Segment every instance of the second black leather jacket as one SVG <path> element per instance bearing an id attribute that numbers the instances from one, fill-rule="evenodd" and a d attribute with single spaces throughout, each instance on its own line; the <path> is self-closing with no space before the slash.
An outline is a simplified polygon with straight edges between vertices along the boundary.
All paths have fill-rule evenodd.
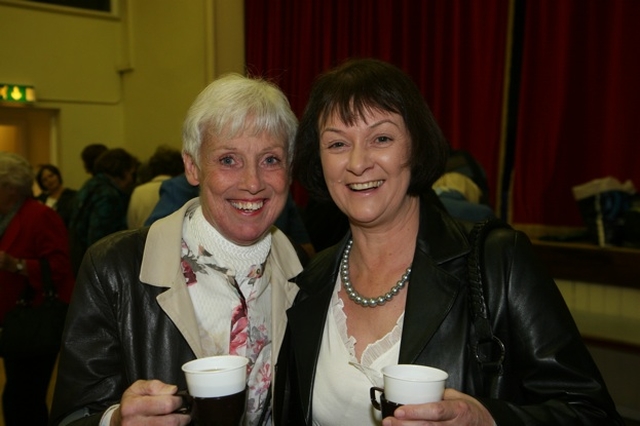
<path id="1" fill-rule="evenodd" d="M 487 304 L 493 330 L 506 347 L 502 374 L 492 384 L 486 381 L 470 347 L 474 340 L 468 301 L 467 256 L 470 250 L 468 235 L 470 227 L 454 220 L 440 207 L 422 199 L 421 219 L 408 290 L 399 362 L 434 366 L 449 372 L 447 386 L 474 396 L 486 406 L 499 426 L 530 425 L 622 425 L 621 421 L 598 370 L 585 346 L 569 311 L 556 285 L 533 256 L 530 242 L 525 234 L 509 229 L 494 230 L 486 241 L 484 261 L 487 274 L 484 285 Z M 314 381 L 319 352 L 330 300 L 335 286 L 340 258 L 348 236 L 341 243 L 317 255 L 297 280 L 300 290 L 295 303 L 288 311 L 288 329 L 277 367 L 275 424 L 311 425 Z"/>

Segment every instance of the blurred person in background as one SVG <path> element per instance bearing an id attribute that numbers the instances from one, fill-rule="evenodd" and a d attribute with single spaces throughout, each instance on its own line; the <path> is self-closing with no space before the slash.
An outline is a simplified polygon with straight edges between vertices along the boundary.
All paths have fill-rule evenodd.
<path id="1" fill-rule="evenodd" d="M 159 197 L 158 201 L 148 216 L 145 220 L 144 225 L 149 226 L 157 220 L 167 216 L 177 210 L 188 201 L 199 196 L 199 186 L 191 184 L 184 173 L 175 177 L 165 180 L 160 184 L 159 191 Z"/>
<path id="2" fill-rule="evenodd" d="M 134 229 L 143 226 L 145 221 L 149 216 L 156 205 L 160 197 L 159 193 L 162 182 L 166 180 L 184 173 L 184 165 L 180 150 L 165 146 L 160 146 L 149 159 L 145 167 L 150 176 L 149 180 L 136 186 L 132 192 L 127 214 L 127 224 L 129 229 Z"/>
<path id="3" fill-rule="evenodd" d="M 83 257 L 88 247 L 102 238 L 117 231 L 127 229 L 126 216 L 130 195 L 136 180 L 136 171 L 139 161 L 123 148 L 114 148 L 106 151 L 97 158 L 93 168 L 95 175 L 86 182 L 78 192 L 72 213 L 69 230 L 72 266 L 76 274 Z"/>
<path id="4" fill-rule="evenodd" d="M 480 202 L 482 192 L 472 179 L 462 173 L 456 172 L 445 172 L 442 176 L 435 181 L 433 185 L 433 189 L 449 213 L 455 218 L 474 222 L 478 222 L 495 217 L 493 210 L 487 205 Z"/>
<path id="5" fill-rule="evenodd" d="M 12 309 L 25 289 L 31 288 L 34 295 L 33 304 L 42 303 L 43 286 L 40 259 L 46 259 L 50 266 L 52 280 L 60 298 L 68 303 L 74 283 L 69 257 L 67 233 L 61 218 L 55 211 L 39 202 L 32 195 L 34 173 L 32 167 L 24 157 L 14 153 L 0 152 L 0 326 L 3 322 L 5 314 Z M 46 394 L 56 359 L 55 355 L 34 353 L 26 357 L 15 358 L 5 355 L 4 362 L 6 381 L 2 396 L 3 409 L 6 426 L 24 425 L 45 426 L 48 420 L 48 410 L 46 404 Z"/>
<path id="6" fill-rule="evenodd" d="M 92 144 L 85 146 L 81 153 L 81 157 L 85 171 L 92 176 L 95 175 L 94 166 L 96 159 L 103 153 L 109 149 L 106 145 L 97 143 L 99 144 Z"/>
<path id="7" fill-rule="evenodd" d="M 41 166 L 36 176 L 36 181 L 39 187 L 42 192 L 36 197 L 39 201 L 56 211 L 61 217 L 66 227 L 68 228 L 77 191 L 69 188 L 64 187 L 62 178 L 59 168 L 51 164 L 46 164 Z"/>

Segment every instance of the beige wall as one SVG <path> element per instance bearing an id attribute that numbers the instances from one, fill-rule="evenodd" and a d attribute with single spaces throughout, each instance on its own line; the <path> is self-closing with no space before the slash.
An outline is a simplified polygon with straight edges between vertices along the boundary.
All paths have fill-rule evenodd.
<path id="1" fill-rule="evenodd" d="M 35 86 L 38 101 L 33 107 L 58 111 L 56 133 L 53 138 L 51 161 L 60 166 L 68 186 L 77 188 L 87 179 L 78 154 L 86 144 L 100 142 L 112 147 L 122 146 L 144 161 L 160 143 L 180 147 L 180 127 L 188 106 L 200 90 L 213 78 L 224 71 L 244 72 L 243 0 L 191 0 L 178 2 L 174 0 L 114 0 L 117 9 L 114 15 L 95 13 L 78 13 L 69 9 L 35 5 L 19 0 L 0 0 L 0 53 L 0 83 L 29 84 Z"/>
<path id="2" fill-rule="evenodd" d="M 619 411 L 625 418 L 640 420 L 640 393 L 637 388 L 637 384 L 640 379 L 640 345 L 640 309 L 640 290 L 635 288 L 625 288 L 601 284 L 562 280 L 555 280 L 582 334 L 595 340 L 614 341 L 627 344 L 630 349 L 622 350 L 613 348 L 606 344 L 598 346 L 592 344 L 588 346 L 601 372 Z"/>

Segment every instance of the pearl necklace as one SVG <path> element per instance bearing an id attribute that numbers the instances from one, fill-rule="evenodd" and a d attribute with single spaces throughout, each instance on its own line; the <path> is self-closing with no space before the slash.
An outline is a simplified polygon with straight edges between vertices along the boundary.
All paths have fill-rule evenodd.
<path id="1" fill-rule="evenodd" d="M 349 298 L 356 303 L 365 307 L 372 307 L 380 306 L 391 300 L 394 296 L 398 294 L 402 288 L 406 285 L 411 272 L 411 267 L 408 267 L 406 271 L 401 278 L 386 294 L 373 298 L 367 298 L 362 296 L 353 288 L 349 278 L 349 270 L 348 259 L 352 247 L 353 241 L 349 240 L 343 254 L 340 267 L 340 274 L 342 283 Z"/>

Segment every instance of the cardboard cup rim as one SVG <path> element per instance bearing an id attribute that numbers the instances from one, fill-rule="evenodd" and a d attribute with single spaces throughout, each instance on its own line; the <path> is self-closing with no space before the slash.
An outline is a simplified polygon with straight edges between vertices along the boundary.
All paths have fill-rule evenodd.
<path id="1" fill-rule="evenodd" d="M 447 372 L 435 367 L 412 364 L 396 364 L 387 366 L 382 369 L 383 376 L 386 376 L 396 380 L 408 382 L 423 382 L 427 381 L 432 382 L 437 382 L 446 381 L 449 376 Z M 400 377 L 398 373 L 390 373 L 389 370 L 398 367 L 405 370 L 410 369 L 424 371 L 428 371 L 434 374 L 432 378 L 431 375 L 428 380 L 418 377 Z"/>
<path id="2" fill-rule="evenodd" d="M 183 364 L 181 368 L 183 372 L 191 374 L 203 374 L 210 375 L 234 371 L 243 368 L 245 368 L 249 361 L 249 359 L 243 356 L 237 355 L 220 355 L 214 356 L 194 359 Z M 228 360 L 232 362 L 237 361 L 237 365 L 235 364 L 228 367 L 222 367 L 219 371 L 204 370 L 201 368 L 193 368 L 193 365 L 204 363 L 211 358 L 215 358 Z"/>

